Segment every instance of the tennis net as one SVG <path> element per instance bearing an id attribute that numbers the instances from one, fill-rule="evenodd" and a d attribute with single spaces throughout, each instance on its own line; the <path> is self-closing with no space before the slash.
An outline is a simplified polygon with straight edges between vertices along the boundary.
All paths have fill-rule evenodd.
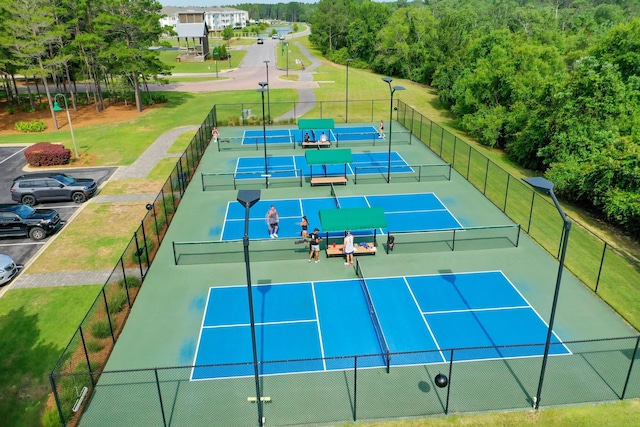
<path id="1" fill-rule="evenodd" d="M 365 278 L 363 274 L 361 265 L 358 259 L 356 259 L 356 275 L 360 278 L 360 282 L 365 298 L 365 300 L 368 306 L 370 316 L 382 351 L 386 361 L 387 373 L 390 369 L 390 363 L 391 357 L 389 348 L 385 337 L 370 294 L 368 288 Z"/>
<path id="2" fill-rule="evenodd" d="M 333 183 L 330 183 L 330 188 L 331 194 L 334 199 L 334 200 L 336 207 L 336 208 L 340 209 L 341 208 L 340 203 L 335 190 Z"/>

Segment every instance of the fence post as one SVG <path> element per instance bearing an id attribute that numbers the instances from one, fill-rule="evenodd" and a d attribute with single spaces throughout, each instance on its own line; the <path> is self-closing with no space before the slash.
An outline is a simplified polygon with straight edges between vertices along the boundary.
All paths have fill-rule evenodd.
<path id="1" fill-rule="evenodd" d="M 53 378 L 53 374 L 51 372 L 49 375 L 49 379 L 57 409 L 61 424 L 64 427 L 66 426 L 66 422 L 64 417 L 59 398 L 56 386 L 55 381 Z"/>
<path id="2" fill-rule="evenodd" d="M 530 210 L 529 215 L 527 227 L 527 233 L 530 234 L 530 229 L 532 221 L 532 217 L 534 206 L 534 205 L 536 194 L 535 192 L 532 192 L 532 197 L 530 206 Z"/>
<path id="3" fill-rule="evenodd" d="M 626 393 L 627 387 L 630 379 L 634 364 L 638 348 L 640 345 L 640 335 L 636 338 L 636 342 L 632 357 L 631 358 L 630 364 L 622 394 L 620 400 L 624 400 Z"/>
<path id="4" fill-rule="evenodd" d="M 454 357 L 454 349 L 451 349 L 450 354 L 450 359 L 448 377 L 448 381 L 447 392 L 445 408 L 445 415 L 447 415 L 448 414 L 450 398 L 450 394 L 452 379 L 452 372 Z"/>
<path id="5" fill-rule="evenodd" d="M 467 169 L 466 180 L 469 181 L 470 170 L 471 158 L 472 152 L 472 148 L 470 144 L 469 146 L 468 158 Z"/>
<path id="6" fill-rule="evenodd" d="M 511 176 L 509 173 L 507 176 L 507 182 L 505 192 L 503 208 L 503 212 L 506 213 L 506 211 L 508 196 L 510 181 Z"/>
<path id="7" fill-rule="evenodd" d="M 599 283 L 604 262 L 608 243 L 605 241 L 600 263 L 599 269 L 595 286 L 594 292 L 597 294 L 599 285 Z"/>
<path id="8" fill-rule="evenodd" d="M 458 136 L 454 135 L 454 139 L 453 150 L 452 159 L 451 163 L 455 170 L 456 147 L 457 143 L 457 137 Z"/>
<path id="9" fill-rule="evenodd" d="M 85 355 L 86 360 L 88 367 L 89 376 L 91 381 L 92 387 L 96 386 L 91 373 L 92 371 L 92 367 L 91 367 L 85 340 L 83 335 L 82 326 L 79 326 L 78 330 L 79 330 L 80 335 L 83 348 Z"/>
<path id="10" fill-rule="evenodd" d="M 154 371 L 159 398 L 161 413 L 162 414 L 163 426 L 165 427 L 167 426 L 165 413 L 164 410 L 162 397 L 160 385 L 158 375 L 157 368 L 154 368 Z"/>
<path id="11" fill-rule="evenodd" d="M 102 292 L 103 298 L 105 306 L 105 309 L 108 321 L 110 327 L 110 331 L 114 345 L 116 341 L 113 329 L 113 326 L 110 317 L 108 304 L 106 294 L 103 285 Z"/>
<path id="12" fill-rule="evenodd" d="M 140 272 L 142 279 L 145 276 L 142 268 L 142 264 L 141 260 L 142 250 L 139 246 L 137 236 L 138 231 L 134 231 L 134 239 L 135 243 L 136 251 L 135 253 L 137 258 Z"/>
<path id="13" fill-rule="evenodd" d="M 358 356 L 354 356 L 354 384 L 353 415 L 353 421 L 355 422 L 357 419 L 357 360 Z"/>

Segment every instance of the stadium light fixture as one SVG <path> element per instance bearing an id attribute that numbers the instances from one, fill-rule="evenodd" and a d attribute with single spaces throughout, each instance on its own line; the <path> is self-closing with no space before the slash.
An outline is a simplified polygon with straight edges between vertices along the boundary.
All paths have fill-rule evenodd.
<path id="1" fill-rule="evenodd" d="M 398 90 L 405 90 L 405 88 L 401 86 L 394 86 L 392 87 L 391 83 L 393 79 L 387 77 L 381 79 L 388 84 L 390 92 L 390 108 L 389 112 L 390 116 L 389 118 L 388 153 L 388 165 L 387 182 L 390 183 L 390 177 L 391 155 L 392 133 L 393 111 L 393 101 L 394 93 Z"/>
<path id="2" fill-rule="evenodd" d="M 246 271 L 250 320 L 250 325 L 252 341 L 252 347 L 255 385 L 256 389 L 256 402 L 258 406 L 258 426 L 264 426 L 263 407 L 263 403 L 261 397 L 256 338 L 254 313 L 253 306 L 252 289 L 250 268 L 249 249 L 249 226 L 250 210 L 260 199 L 260 190 L 238 190 L 237 201 L 245 207 L 245 217 L 243 241 L 245 263 Z"/>
<path id="3" fill-rule="evenodd" d="M 532 406 L 537 410 L 539 408 L 546 367 L 553 333 L 553 328 L 555 317 L 565 259 L 569 235 L 572 223 L 568 218 L 562 208 L 553 191 L 554 185 L 552 182 L 542 177 L 534 177 L 530 178 L 523 178 L 523 181 L 529 184 L 535 189 L 540 191 L 547 195 L 551 198 L 563 221 L 563 237 L 562 246 L 553 299 L 544 350 L 540 376 L 537 392 Z"/>

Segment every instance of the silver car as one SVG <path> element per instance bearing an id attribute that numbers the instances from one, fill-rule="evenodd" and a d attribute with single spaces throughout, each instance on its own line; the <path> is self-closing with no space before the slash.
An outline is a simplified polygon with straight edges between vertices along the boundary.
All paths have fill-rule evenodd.
<path id="1" fill-rule="evenodd" d="M 5 284 L 12 280 L 18 273 L 22 267 L 22 266 L 15 263 L 13 259 L 9 256 L 0 253 L 0 286 Z"/>

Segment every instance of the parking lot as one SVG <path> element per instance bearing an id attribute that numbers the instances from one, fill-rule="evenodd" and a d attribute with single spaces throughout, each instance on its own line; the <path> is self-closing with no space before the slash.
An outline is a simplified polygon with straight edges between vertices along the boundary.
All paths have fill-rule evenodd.
<path id="1" fill-rule="evenodd" d="M 13 179 L 18 176 L 29 172 L 23 152 L 26 146 L 0 146 L 0 204 L 15 204 L 16 202 L 12 200 L 10 190 Z M 6 254 L 13 258 L 16 263 L 25 265 L 52 236 L 40 241 L 36 241 L 26 238 L 0 237 L 0 254 Z M 78 178 L 91 178 L 95 180 L 100 188 L 116 170 L 116 168 L 101 168 L 65 169 L 64 172 Z M 37 204 L 34 208 L 47 208 L 56 210 L 63 221 L 67 222 L 72 218 L 74 213 L 84 205 L 70 202 L 55 202 L 43 204 Z M 60 232 L 65 231 L 63 227 Z"/>

